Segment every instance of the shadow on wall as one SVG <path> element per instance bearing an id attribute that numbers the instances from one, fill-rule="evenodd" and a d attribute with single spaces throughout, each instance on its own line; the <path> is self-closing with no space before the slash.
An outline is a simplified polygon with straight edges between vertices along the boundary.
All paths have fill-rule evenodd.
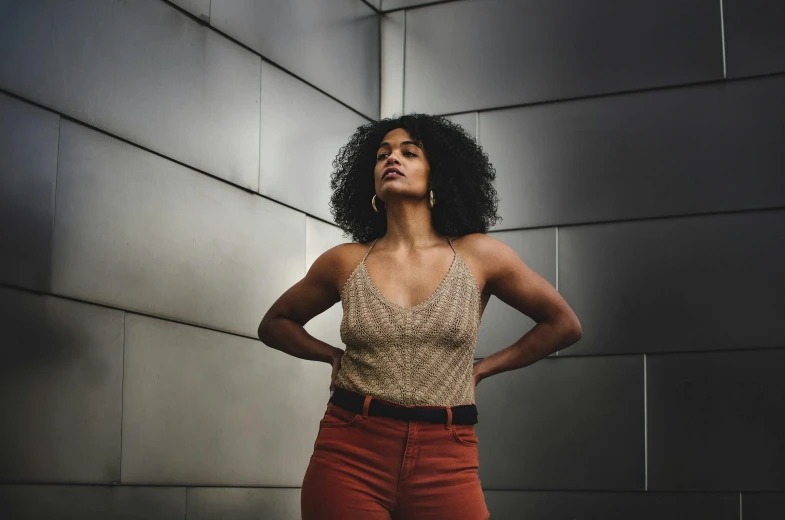
<path id="1" fill-rule="evenodd" d="M 0 286 L 0 327 L 3 331 L 0 349 L 0 482 L 119 482 L 123 339 L 123 312 L 49 296 L 44 296 Z"/>

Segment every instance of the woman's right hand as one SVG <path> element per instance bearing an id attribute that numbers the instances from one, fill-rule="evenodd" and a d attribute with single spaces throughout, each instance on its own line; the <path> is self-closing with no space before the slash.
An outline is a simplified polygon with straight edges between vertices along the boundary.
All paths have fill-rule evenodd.
<path id="1" fill-rule="evenodd" d="M 332 396 L 334 392 L 335 387 L 334 383 L 335 383 L 336 376 L 340 368 L 341 364 L 341 360 L 345 350 L 336 349 L 331 362 L 332 366 L 332 370 L 330 388 L 330 395 Z"/>

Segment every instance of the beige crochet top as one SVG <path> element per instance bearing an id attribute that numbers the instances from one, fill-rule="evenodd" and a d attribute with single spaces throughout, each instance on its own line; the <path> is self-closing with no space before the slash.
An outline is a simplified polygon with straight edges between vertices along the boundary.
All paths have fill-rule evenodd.
<path id="1" fill-rule="evenodd" d="M 474 403 L 472 373 L 475 348 L 483 307 L 480 289 L 472 274 L 448 238 L 454 257 L 447 274 L 433 294 L 413 307 L 403 307 L 384 298 L 371 279 L 364 261 L 377 241 L 372 243 L 362 260 L 345 282 L 341 295 L 343 316 L 340 328 L 341 338 L 346 347 L 335 382 L 336 386 L 403 405 L 452 406 Z"/>

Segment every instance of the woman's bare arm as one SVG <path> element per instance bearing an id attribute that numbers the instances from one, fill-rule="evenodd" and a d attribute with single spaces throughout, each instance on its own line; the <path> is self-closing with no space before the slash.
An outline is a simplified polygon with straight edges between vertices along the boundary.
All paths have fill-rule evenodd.
<path id="1" fill-rule="evenodd" d="M 548 282 L 527 266 L 514 250 L 499 240 L 487 235 L 473 235 L 474 239 L 467 245 L 482 262 L 485 279 L 484 292 L 494 295 L 507 304 L 533 319 L 537 324 L 513 344 L 485 358 L 474 366 L 475 385 L 480 380 L 495 374 L 527 366 L 578 341 L 582 335 L 581 325 L 576 315 L 556 289 Z"/>
<path id="2" fill-rule="evenodd" d="M 258 337 L 265 345 L 302 359 L 332 363 L 343 354 L 343 351 L 311 336 L 303 327 L 313 317 L 327 310 L 340 299 L 336 284 L 337 274 L 340 270 L 340 246 L 336 246 L 321 255 L 313 264 L 304 278 L 295 284 L 280 296 L 263 317 L 258 328 Z"/>

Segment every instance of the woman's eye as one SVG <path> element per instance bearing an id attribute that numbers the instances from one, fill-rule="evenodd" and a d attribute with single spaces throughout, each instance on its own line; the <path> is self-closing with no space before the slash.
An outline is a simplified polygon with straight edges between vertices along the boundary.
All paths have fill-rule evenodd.
<path id="1" fill-rule="evenodd" d="M 388 154 L 381 154 L 377 156 L 377 160 L 381 160 Z"/>

